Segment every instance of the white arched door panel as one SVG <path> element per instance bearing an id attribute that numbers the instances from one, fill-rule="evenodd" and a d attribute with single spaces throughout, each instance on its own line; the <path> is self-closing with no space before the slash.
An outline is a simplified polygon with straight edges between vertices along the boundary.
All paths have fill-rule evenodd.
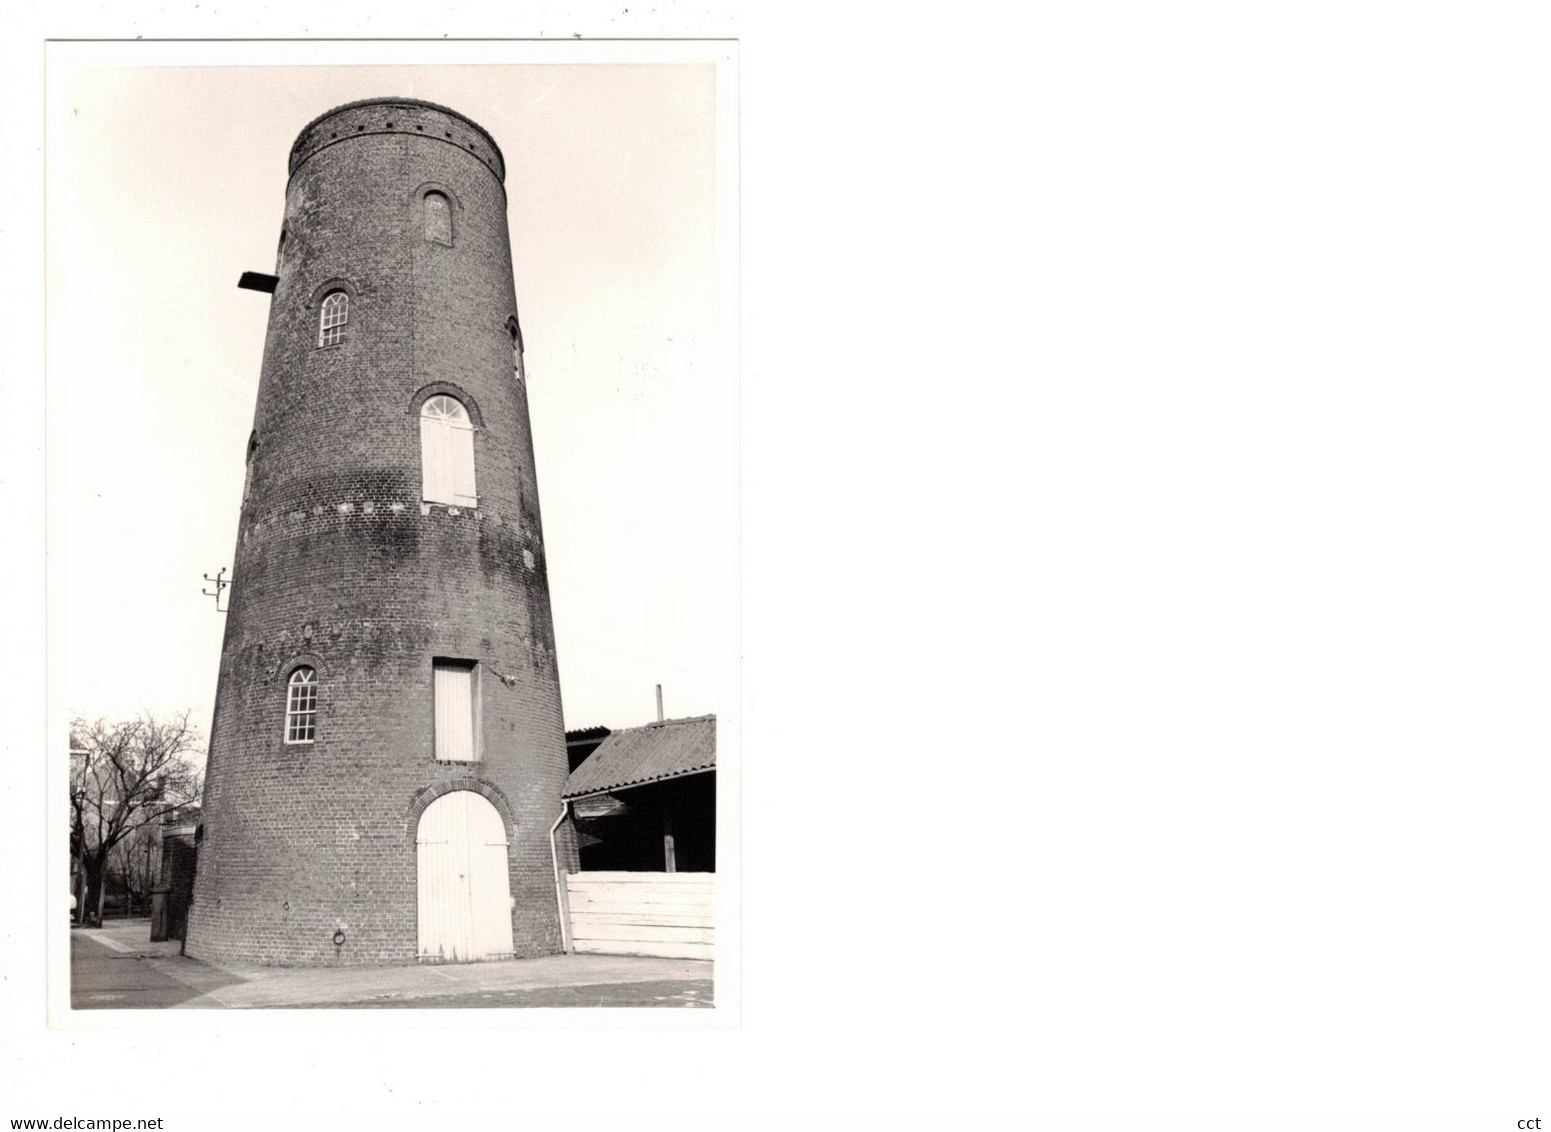
<path id="1" fill-rule="evenodd" d="M 418 954 L 422 959 L 456 962 L 511 957 L 513 949 L 507 842 L 504 822 L 495 807 L 483 796 L 473 791 L 454 791 L 434 800 L 421 815 L 417 831 Z"/>

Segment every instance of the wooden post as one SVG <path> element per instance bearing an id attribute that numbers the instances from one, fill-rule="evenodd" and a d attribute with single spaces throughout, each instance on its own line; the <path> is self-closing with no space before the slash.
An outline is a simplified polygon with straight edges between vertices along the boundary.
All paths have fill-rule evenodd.
<path id="1" fill-rule="evenodd" d="M 676 873 L 675 843 L 671 825 L 671 819 L 665 816 L 664 821 L 664 837 L 665 871 L 669 873 Z"/>
<path id="2" fill-rule="evenodd" d="M 560 899 L 560 920 L 562 951 L 566 953 L 571 953 L 573 949 L 570 930 L 569 886 L 570 873 L 562 873 L 557 888 Z"/>

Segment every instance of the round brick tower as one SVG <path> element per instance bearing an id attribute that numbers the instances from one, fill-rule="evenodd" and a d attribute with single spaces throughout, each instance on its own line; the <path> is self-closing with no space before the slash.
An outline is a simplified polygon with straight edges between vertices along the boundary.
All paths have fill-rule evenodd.
<path id="1" fill-rule="evenodd" d="M 375 99 L 339 106 L 310 123 L 293 144 L 275 277 L 245 277 L 273 287 L 212 729 L 195 893 L 188 923 L 187 953 L 207 960 L 288 964 L 348 964 L 476 959 L 557 952 L 561 946 L 550 835 L 568 770 L 506 215 L 503 156 L 489 133 L 458 112 L 414 99 Z M 557 836 L 560 868 L 575 870 L 575 839 L 564 825 Z"/>

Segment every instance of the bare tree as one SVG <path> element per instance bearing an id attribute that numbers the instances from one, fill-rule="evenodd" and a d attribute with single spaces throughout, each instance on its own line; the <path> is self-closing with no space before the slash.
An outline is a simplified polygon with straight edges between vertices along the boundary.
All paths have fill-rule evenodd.
<path id="1" fill-rule="evenodd" d="M 132 915 L 137 905 L 143 912 L 149 909 L 151 891 L 157 880 L 154 872 L 158 859 L 156 845 L 161 832 L 156 824 L 145 824 L 123 838 L 110 852 L 107 873 L 109 880 L 124 892 L 130 903 L 129 910 Z"/>
<path id="2" fill-rule="evenodd" d="M 203 778 L 193 759 L 201 740 L 198 730 L 189 726 L 187 711 L 164 721 L 147 714 L 126 722 L 73 720 L 71 735 L 71 853 L 81 861 L 88 889 L 80 913 L 81 922 L 100 922 L 104 885 L 115 849 L 145 828 L 157 825 L 169 812 L 198 800 Z"/>

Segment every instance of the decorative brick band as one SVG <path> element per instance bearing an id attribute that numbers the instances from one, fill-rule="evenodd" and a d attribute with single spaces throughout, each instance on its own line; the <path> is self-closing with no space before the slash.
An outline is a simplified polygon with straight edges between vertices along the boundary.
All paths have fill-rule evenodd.
<path id="1" fill-rule="evenodd" d="M 321 150 L 357 137 L 385 134 L 398 134 L 423 137 L 442 142 L 471 155 L 491 170 L 498 182 L 504 183 L 505 165 L 501 151 L 492 136 L 475 122 L 454 110 L 437 104 L 409 98 L 377 98 L 348 103 L 327 112 L 303 128 L 292 148 L 289 161 L 289 172 L 293 177 L 299 167 Z"/>
<path id="2" fill-rule="evenodd" d="M 399 499 L 361 498 L 301 507 L 284 504 L 245 516 L 240 535 L 240 544 L 264 545 L 272 540 L 314 536 L 321 532 L 342 530 L 346 525 L 421 524 L 421 530 L 464 531 L 475 537 L 482 528 L 488 532 L 484 537 L 503 543 L 508 539 L 521 538 L 537 552 L 539 538 L 537 530 L 522 526 L 520 517 L 504 516 L 492 507 L 458 507 L 442 504 L 430 504 L 407 496 Z"/>

